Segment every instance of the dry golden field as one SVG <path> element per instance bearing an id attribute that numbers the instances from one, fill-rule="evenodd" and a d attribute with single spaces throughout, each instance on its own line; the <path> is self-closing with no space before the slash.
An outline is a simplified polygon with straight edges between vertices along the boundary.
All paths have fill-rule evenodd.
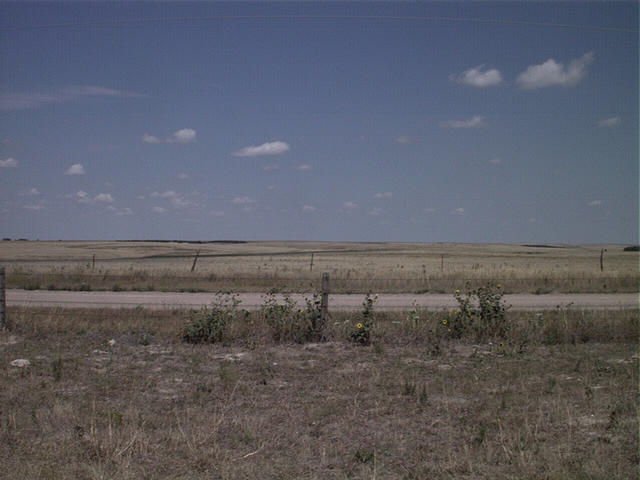
<path id="1" fill-rule="evenodd" d="M 382 293 L 449 293 L 470 281 L 473 286 L 492 281 L 504 284 L 506 293 L 591 292 L 638 292 L 640 283 L 639 253 L 623 251 L 624 245 L 560 245 L 464 244 L 285 242 L 207 243 L 147 242 L 47 242 L 5 241 L 0 243 L 0 265 L 6 266 L 8 287 L 34 289 L 202 291 L 267 291 L 274 288 L 295 292 L 308 292 L 318 288 L 321 271 L 330 273 L 333 293 L 360 293 L 371 291 Z M 600 266 L 600 252 L 604 247 L 605 251 L 602 272 Z M 192 267 L 197 251 L 199 255 L 193 272 Z"/>

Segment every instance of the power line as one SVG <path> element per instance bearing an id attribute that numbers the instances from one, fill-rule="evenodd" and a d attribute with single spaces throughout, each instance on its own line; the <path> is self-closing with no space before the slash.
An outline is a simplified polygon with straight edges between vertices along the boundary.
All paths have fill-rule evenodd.
<path id="1" fill-rule="evenodd" d="M 170 23 L 225 20 L 378 20 L 401 21 L 433 22 L 470 23 L 479 23 L 522 26 L 533 26 L 551 28 L 560 28 L 625 33 L 640 33 L 635 29 L 589 25 L 509 20 L 472 18 L 458 17 L 422 16 L 366 15 L 215 15 L 213 16 L 183 17 L 156 17 L 129 19 L 102 20 L 85 22 L 75 22 L 52 24 L 30 25 L 0 27 L 0 32 L 63 28 L 118 25 L 149 23 Z"/>

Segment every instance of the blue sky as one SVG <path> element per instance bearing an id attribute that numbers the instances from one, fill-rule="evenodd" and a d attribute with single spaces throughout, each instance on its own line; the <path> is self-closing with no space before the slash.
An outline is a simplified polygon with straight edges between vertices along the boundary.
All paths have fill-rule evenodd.
<path id="1" fill-rule="evenodd" d="M 219 239 L 274 240 L 638 243 L 638 6 L 637 2 L 361 3 L 59 3 L 0 3 L 0 236 L 37 239 Z"/>

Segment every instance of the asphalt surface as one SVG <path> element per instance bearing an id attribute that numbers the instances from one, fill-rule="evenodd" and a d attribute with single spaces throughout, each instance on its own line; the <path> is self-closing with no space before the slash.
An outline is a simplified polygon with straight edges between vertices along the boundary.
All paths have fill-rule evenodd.
<path id="1" fill-rule="evenodd" d="M 116 292 L 106 291 L 84 292 L 35 290 L 10 290 L 6 291 L 7 306 L 55 306 L 65 308 L 132 308 L 141 307 L 155 309 L 183 309 L 200 308 L 211 303 L 215 295 L 210 293 L 138 292 Z M 636 293 L 622 294 L 546 294 L 542 295 L 524 294 L 505 295 L 504 300 L 513 310 L 543 310 L 568 307 L 582 309 L 601 309 L 640 308 L 640 295 Z M 457 303 L 451 294 L 379 294 L 375 305 L 378 310 L 406 310 L 415 306 L 435 310 L 455 307 Z M 361 309 L 365 294 L 335 294 L 329 296 L 329 309 L 344 311 Z M 241 302 L 239 307 L 251 310 L 259 309 L 264 302 L 264 295 L 260 293 L 241 293 L 236 296 Z M 312 295 L 291 294 L 290 297 L 300 305 L 305 305 L 305 298 Z"/>

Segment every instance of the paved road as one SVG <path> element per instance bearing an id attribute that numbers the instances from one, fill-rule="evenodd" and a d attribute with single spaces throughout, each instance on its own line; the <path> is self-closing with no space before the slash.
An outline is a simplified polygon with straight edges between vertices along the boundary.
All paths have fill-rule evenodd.
<path id="1" fill-rule="evenodd" d="M 57 306 L 71 308 L 134 308 L 139 306 L 156 309 L 181 309 L 198 308 L 211 303 L 214 297 L 213 293 L 134 292 L 91 292 L 6 290 L 6 297 L 8 306 Z M 640 295 L 632 294 L 548 294 L 544 295 L 522 294 L 505 295 L 504 299 L 513 309 L 524 310 L 534 310 L 553 309 L 559 306 L 565 307 L 569 305 L 573 308 L 603 309 L 614 308 L 639 308 Z M 421 308 L 436 310 L 455 307 L 457 303 L 451 294 L 380 294 L 375 307 L 380 310 L 401 310 L 410 309 L 414 304 Z M 339 310 L 359 310 L 364 299 L 364 294 L 330 294 L 329 303 L 330 309 Z M 242 302 L 239 306 L 251 310 L 258 309 L 265 302 L 261 293 L 240 293 L 237 298 Z M 290 298 L 304 306 L 304 295 L 292 294 Z"/>

